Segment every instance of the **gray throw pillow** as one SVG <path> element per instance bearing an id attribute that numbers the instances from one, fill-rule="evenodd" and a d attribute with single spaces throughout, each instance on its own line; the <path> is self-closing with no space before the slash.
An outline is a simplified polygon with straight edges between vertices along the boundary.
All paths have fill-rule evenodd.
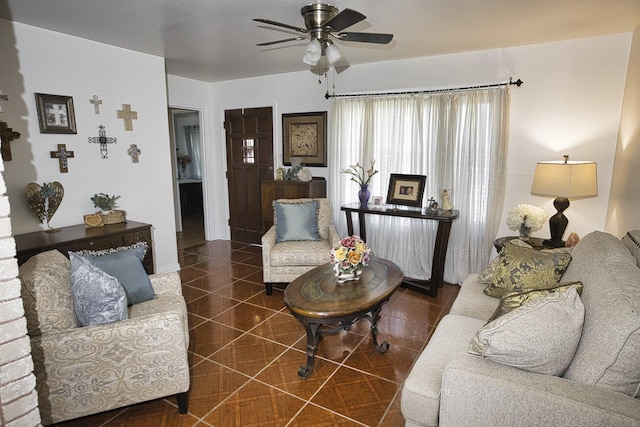
<path id="1" fill-rule="evenodd" d="M 301 203 L 287 203 L 273 202 L 274 211 L 276 216 L 276 242 L 295 241 L 317 241 L 321 240 L 318 228 L 318 213 L 319 203 L 316 201 Z"/>
<path id="2" fill-rule="evenodd" d="M 126 294 L 118 280 L 93 265 L 84 258 L 69 251 L 71 263 L 71 276 L 74 308 L 78 323 L 82 326 L 87 326 L 111 323 L 128 319 Z"/>
<path id="3" fill-rule="evenodd" d="M 85 258 L 93 265 L 99 268 L 119 280 L 120 284 L 123 286 L 127 296 L 128 305 L 140 303 L 155 298 L 155 294 L 149 278 L 142 264 L 147 248 L 146 242 L 139 242 L 134 245 L 99 251 L 78 251 L 77 254 Z"/>

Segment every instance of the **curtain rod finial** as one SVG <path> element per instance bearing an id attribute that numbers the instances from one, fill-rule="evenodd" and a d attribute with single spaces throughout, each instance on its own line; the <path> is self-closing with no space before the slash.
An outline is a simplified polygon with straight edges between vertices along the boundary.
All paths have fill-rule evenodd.
<path id="1" fill-rule="evenodd" d="M 520 79 L 519 79 L 514 82 L 513 83 L 511 76 L 509 82 L 510 85 L 514 84 L 518 87 L 520 87 L 524 82 Z"/>

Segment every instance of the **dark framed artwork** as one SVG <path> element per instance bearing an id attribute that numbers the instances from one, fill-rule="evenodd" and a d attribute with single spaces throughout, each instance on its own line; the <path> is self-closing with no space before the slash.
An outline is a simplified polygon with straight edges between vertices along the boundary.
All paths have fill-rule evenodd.
<path id="1" fill-rule="evenodd" d="M 426 176 L 422 175 L 391 174 L 390 177 L 388 192 L 386 204 L 393 204 L 417 207 L 421 207 L 426 179 Z"/>
<path id="2" fill-rule="evenodd" d="M 326 121 L 327 111 L 319 112 L 284 114 L 282 116 L 283 138 L 283 161 L 284 165 L 291 165 L 291 158 L 299 158 L 301 163 L 307 166 L 327 166 L 327 154 Z"/>
<path id="3" fill-rule="evenodd" d="M 69 134 L 77 134 L 76 127 L 73 99 L 71 96 L 65 96 L 35 93 L 35 97 L 39 123 L 40 133 Z"/>

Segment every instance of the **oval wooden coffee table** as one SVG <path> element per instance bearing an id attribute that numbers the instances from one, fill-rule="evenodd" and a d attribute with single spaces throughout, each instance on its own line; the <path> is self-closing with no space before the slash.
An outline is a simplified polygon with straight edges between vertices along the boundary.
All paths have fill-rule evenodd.
<path id="1" fill-rule="evenodd" d="M 377 343 L 377 324 L 379 320 L 381 307 L 390 297 L 403 280 L 403 274 L 399 267 L 387 259 L 375 258 L 364 269 L 360 280 L 337 284 L 332 264 L 326 264 L 313 269 L 291 282 L 285 290 L 284 301 L 290 311 L 304 326 L 307 336 L 307 364 L 299 368 L 298 375 L 306 379 L 313 371 L 316 351 L 318 344 L 323 335 L 333 335 L 343 330 L 347 330 L 357 319 L 364 318 L 370 320 L 373 342 L 377 350 L 382 353 L 386 352 L 389 346 L 387 342 Z"/>

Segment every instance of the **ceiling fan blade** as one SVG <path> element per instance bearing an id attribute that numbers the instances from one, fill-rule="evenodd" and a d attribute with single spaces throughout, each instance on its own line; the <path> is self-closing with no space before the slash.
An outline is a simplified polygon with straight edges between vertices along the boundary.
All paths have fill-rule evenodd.
<path id="1" fill-rule="evenodd" d="M 261 18 L 254 18 L 253 20 L 257 22 L 263 23 L 289 29 L 295 31 L 307 34 L 309 30 L 279 22 Z"/>
<path id="2" fill-rule="evenodd" d="M 359 12 L 346 8 L 330 19 L 323 24 L 323 28 L 329 27 L 331 30 L 336 32 L 341 31 L 365 19 L 367 17 Z"/>
<path id="3" fill-rule="evenodd" d="M 294 41 L 304 40 L 308 37 L 301 36 L 297 36 L 299 37 L 296 37 L 285 39 L 267 42 L 259 43 L 255 45 L 257 46 L 267 46 L 285 42 Z"/>
<path id="4" fill-rule="evenodd" d="M 348 32 L 343 32 L 338 34 L 338 38 L 343 41 L 364 42 L 371 43 L 384 44 L 388 44 L 393 38 L 393 34 L 375 33 Z"/>

